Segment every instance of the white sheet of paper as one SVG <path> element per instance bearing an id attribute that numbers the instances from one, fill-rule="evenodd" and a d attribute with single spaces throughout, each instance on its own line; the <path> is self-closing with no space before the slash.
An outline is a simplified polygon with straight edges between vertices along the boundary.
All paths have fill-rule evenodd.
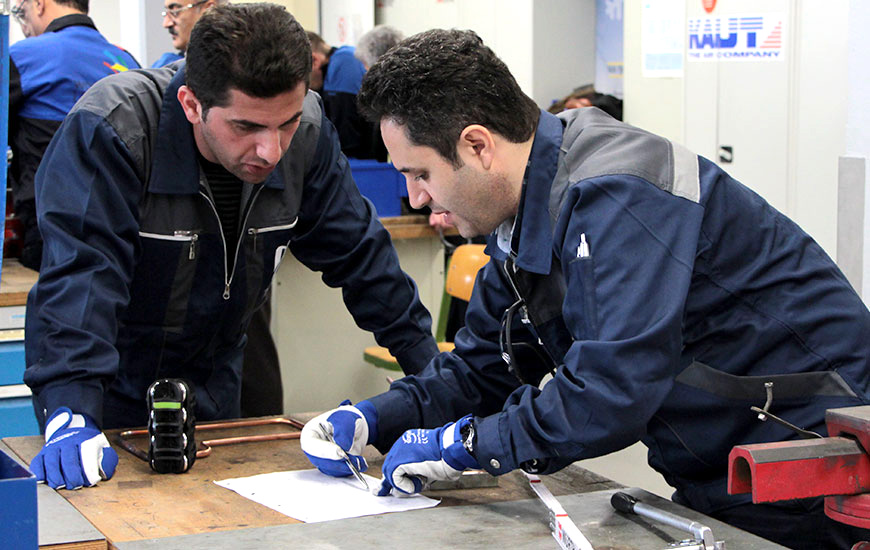
<path id="1" fill-rule="evenodd" d="M 276 472 L 247 477 L 215 481 L 219 486 L 229 489 L 247 498 L 300 521 L 308 523 L 434 507 L 441 501 L 420 495 L 409 497 L 398 497 L 394 496 L 378 497 L 363 489 L 362 484 L 353 476 L 341 478 L 331 477 L 313 469 L 296 471 Z M 363 474 L 372 490 L 380 485 L 380 480 Z"/>

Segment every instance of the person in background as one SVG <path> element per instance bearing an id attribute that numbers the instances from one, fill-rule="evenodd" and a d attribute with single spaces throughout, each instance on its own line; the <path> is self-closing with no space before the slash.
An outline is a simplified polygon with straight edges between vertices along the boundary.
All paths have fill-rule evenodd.
<path id="1" fill-rule="evenodd" d="M 10 46 L 9 115 L 9 142 L 13 155 L 9 173 L 10 186 L 13 194 L 15 216 L 19 219 L 23 242 L 20 261 L 28 268 L 39 270 L 42 256 L 42 242 L 37 223 L 34 184 L 35 175 L 46 148 L 66 115 L 82 94 L 96 81 L 111 74 L 137 68 L 139 64 L 127 51 L 108 42 L 96 28 L 88 13 L 88 0 L 14 0 L 10 11 L 19 23 L 26 38 Z"/>
<path id="2" fill-rule="evenodd" d="M 377 59 L 402 40 L 404 36 L 399 30 L 387 25 L 378 25 L 362 35 L 358 41 L 354 55 L 362 63 L 366 70 L 375 63 Z M 386 162 L 388 157 L 387 151 L 381 138 L 379 125 L 370 123 L 360 116 L 361 120 L 359 124 L 362 131 L 367 128 L 371 134 L 369 157 L 382 162 Z"/>
<path id="3" fill-rule="evenodd" d="M 748 494 L 727 494 L 727 456 L 735 445 L 800 439 L 801 435 L 777 422 L 761 422 L 750 407 L 757 406 L 798 427 L 825 435 L 825 410 L 870 404 L 870 311 L 826 252 L 792 221 L 715 164 L 670 141 L 622 123 L 596 109 L 571 109 L 557 116 L 543 111 L 522 91 L 504 63 L 471 31 L 432 30 L 413 36 L 388 52 L 368 72 L 359 95 L 360 110 L 371 120 L 378 120 L 393 163 L 405 175 L 412 206 L 428 205 L 467 237 L 488 233 L 489 262 L 478 275 L 463 329 L 456 335 L 454 352 L 440 354 L 420 373 L 394 381 L 386 393 L 318 415 L 303 428 L 300 444 L 314 465 L 330 475 L 349 475 L 342 452 L 364 467 L 360 453 L 368 443 L 386 453 L 380 494 L 419 493 L 434 481 L 458 479 L 464 469 L 481 467 L 496 476 L 518 469 L 535 474 L 551 474 L 580 459 L 599 457 L 641 441 L 649 448 L 648 462 L 675 488 L 674 501 L 793 549 L 847 549 L 870 533 L 826 517 L 823 498 L 755 505 Z"/>
<path id="4" fill-rule="evenodd" d="M 227 4 L 227 0 L 203 0 L 187 3 L 183 3 L 172 0 L 164 0 L 163 25 L 170 35 L 176 51 L 164 53 L 151 67 L 158 68 L 183 58 L 189 42 L 192 29 L 207 8 L 217 5 Z"/>
<path id="5" fill-rule="evenodd" d="M 326 285 L 339 289 L 358 326 L 373 333 L 379 344 L 390 349 L 406 373 L 418 372 L 437 352 L 429 314 L 420 301 L 416 285 L 401 269 L 389 235 L 350 176 L 333 128 L 323 115 L 318 96 L 307 89 L 312 57 L 304 30 L 283 7 L 272 4 L 237 4 L 210 8 L 193 29 L 185 60 L 163 68 L 131 71 L 102 80 L 89 90 L 69 113 L 46 152 L 36 180 L 37 210 L 45 241 L 44 265 L 27 303 L 24 380 L 32 390 L 35 411 L 45 430 L 46 444 L 30 464 L 36 476 L 54 488 L 90 486 L 110 477 L 118 460 L 101 429 L 147 424 L 146 390 L 156 378 L 183 378 L 193 385 L 197 420 L 232 418 L 240 415 L 240 389 L 246 324 L 266 297 L 276 270 L 287 251 L 321 276 Z"/>
<path id="6" fill-rule="evenodd" d="M 309 40 L 312 53 L 312 67 L 310 77 L 310 89 L 322 95 L 324 79 L 328 69 L 329 59 L 331 54 L 336 48 L 331 47 L 320 35 L 312 31 L 307 31 L 306 34 Z"/>
<path id="7" fill-rule="evenodd" d="M 322 95 L 326 116 L 336 128 L 343 153 L 349 158 L 386 160 L 386 152 L 382 145 L 378 148 L 373 125 L 360 116 L 356 104 L 356 96 L 366 70 L 364 64 L 355 56 L 356 48 L 348 45 L 337 47 L 330 46 L 317 34 L 309 31 L 307 34 L 312 45 L 312 82 L 322 83 L 320 88 L 312 88 Z"/>
<path id="8" fill-rule="evenodd" d="M 363 63 L 364 68 L 367 70 L 384 54 L 401 41 L 404 37 L 403 33 L 397 29 L 388 25 L 378 25 L 362 35 L 359 39 L 356 46 L 355 55 L 358 60 Z"/>
<path id="9" fill-rule="evenodd" d="M 548 108 L 548 113 L 557 114 L 567 109 L 587 107 L 597 107 L 617 120 L 622 120 L 622 100 L 610 95 L 597 92 L 592 84 L 588 84 L 577 88 L 568 95 L 560 100 L 555 102 Z"/>

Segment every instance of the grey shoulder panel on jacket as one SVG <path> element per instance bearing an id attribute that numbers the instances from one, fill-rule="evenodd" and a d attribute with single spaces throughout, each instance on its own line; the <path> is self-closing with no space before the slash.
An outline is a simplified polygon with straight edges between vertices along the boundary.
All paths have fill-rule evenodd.
<path id="1" fill-rule="evenodd" d="M 147 178 L 146 173 L 151 164 L 151 154 L 152 142 L 156 135 L 160 116 L 164 91 L 178 70 L 178 64 L 156 69 L 140 69 L 127 71 L 103 78 L 86 91 L 70 112 L 86 111 L 98 116 L 106 121 L 125 144 L 135 159 L 140 177 L 144 182 Z"/>
<path id="2" fill-rule="evenodd" d="M 697 155 L 680 145 L 640 129 L 615 120 L 596 108 L 585 108 L 566 111 L 559 115 L 565 124 L 558 170 L 551 196 L 551 213 L 557 213 L 560 208 L 562 197 L 570 184 L 594 177 L 613 175 L 629 175 L 638 177 L 671 194 L 697 203 L 700 198 L 700 186 Z"/>

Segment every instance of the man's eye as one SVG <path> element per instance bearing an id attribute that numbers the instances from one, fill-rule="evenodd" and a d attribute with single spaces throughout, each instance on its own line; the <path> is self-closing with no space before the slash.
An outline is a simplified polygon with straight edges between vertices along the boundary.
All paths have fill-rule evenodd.
<path id="1" fill-rule="evenodd" d="M 424 181 L 428 180 L 428 173 L 426 172 L 422 172 L 415 176 L 415 181 Z"/>

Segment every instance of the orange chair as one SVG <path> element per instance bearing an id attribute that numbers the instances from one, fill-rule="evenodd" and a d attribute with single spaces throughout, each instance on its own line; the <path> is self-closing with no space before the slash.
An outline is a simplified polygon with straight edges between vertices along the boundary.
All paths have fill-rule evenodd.
<path id="1" fill-rule="evenodd" d="M 444 336 L 446 332 L 447 316 L 451 299 L 456 298 L 469 301 L 471 297 L 475 279 L 478 272 L 490 259 L 484 252 L 485 245 L 479 244 L 464 244 L 457 247 L 451 256 L 445 282 L 445 290 L 440 308 L 439 321 L 435 334 L 439 351 L 451 351 L 454 347 L 453 342 L 444 342 Z M 402 372 L 396 359 L 390 354 L 388 349 L 380 346 L 369 346 L 364 351 L 364 360 L 378 367 Z"/>

